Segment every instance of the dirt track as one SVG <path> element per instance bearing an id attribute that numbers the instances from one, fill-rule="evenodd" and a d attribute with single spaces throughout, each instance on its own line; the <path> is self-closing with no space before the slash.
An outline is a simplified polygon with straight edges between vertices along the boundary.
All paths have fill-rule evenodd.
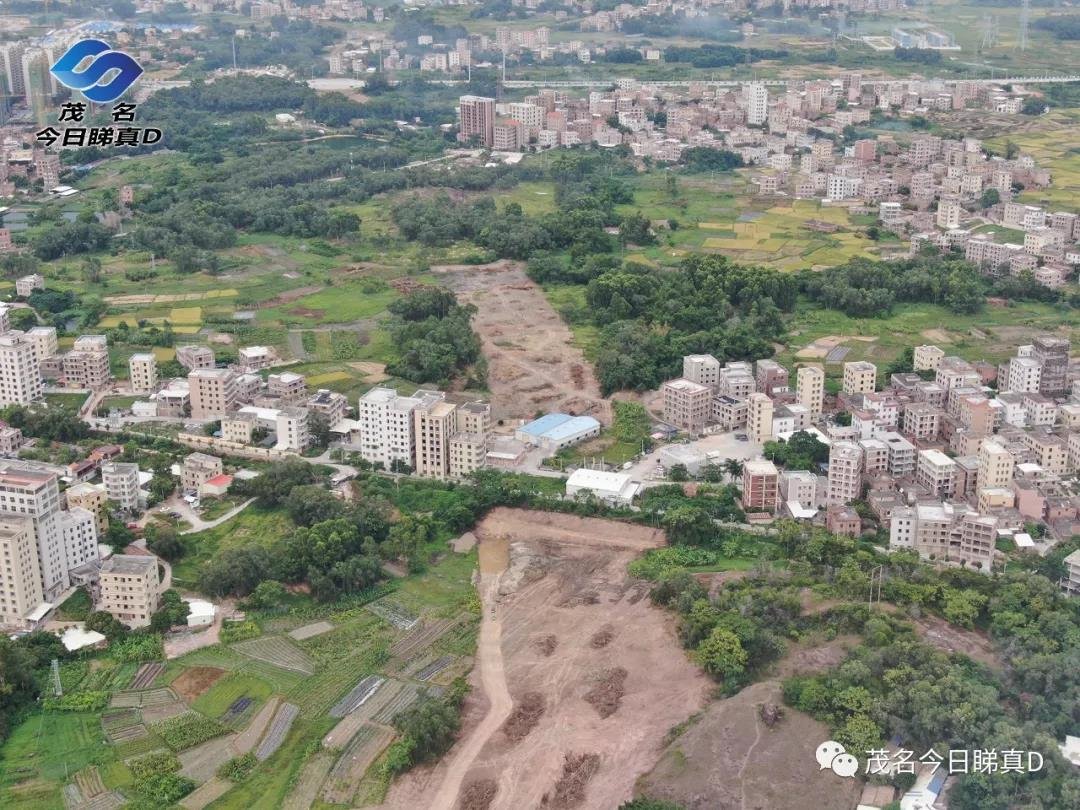
<path id="1" fill-rule="evenodd" d="M 538 410 L 567 412 L 576 415 L 588 414 L 609 425 L 611 420 L 610 404 L 602 398 L 592 366 L 576 346 L 572 334 L 537 284 L 527 277 L 521 262 L 501 261 L 486 265 L 451 265 L 433 266 L 432 271 L 443 276 L 462 302 L 476 304 L 478 311 L 472 323 L 482 342 L 483 353 L 488 362 L 488 378 L 495 418 L 532 418 Z"/>
<path id="2" fill-rule="evenodd" d="M 671 615 L 650 605 L 644 585 L 626 576 L 626 565 L 642 550 L 661 545 L 665 538 L 656 530 L 614 522 L 497 508 L 475 529 L 480 542 L 484 612 L 477 666 L 471 678 L 473 692 L 465 706 L 462 736 L 440 764 L 411 772 L 392 786 L 386 807 L 454 810 L 464 789 L 491 781 L 497 786 L 490 810 L 515 810 L 540 807 L 547 796 L 549 806 L 608 809 L 632 797 L 635 781 L 656 763 L 666 732 L 705 704 L 709 683 L 679 648 Z M 504 725 L 516 701 L 541 694 L 543 711 L 525 736 L 505 734 Z M 604 706 L 606 717 L 586 697 L 591 691 L 605 687 L 605 674 L 621 669 L 627 673 Z M 576 784 L 568 784 L 566 762 L 587 762 Z M 509 568 L 498 574 L 492 562 L 509 558 Z M 598 648 L 593 640 L 599 636 L 605 640 Z"/>

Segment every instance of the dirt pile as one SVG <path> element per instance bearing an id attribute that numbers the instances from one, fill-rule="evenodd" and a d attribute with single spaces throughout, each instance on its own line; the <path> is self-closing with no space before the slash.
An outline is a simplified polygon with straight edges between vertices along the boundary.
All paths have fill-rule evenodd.
<path id="1" fill-rule="evenodd" d="M 601 649 L 605 647 L 611 642 L 615 635 L 614 630 L 610 625 L 605 625 L 602 629 L 595 633 L 590 640 L 590 646 L 595 649 Z"/>
<path id="2" fill-rule="evenodd" d="M 462 792 L 458 805 L 458 810 L 487 810 L 494 800 L 497 790 L 497 783 L 491 779 L 481 779 L 466 785 Z"/>
<path id="3" fill-rule="evenodd" d="M 513 542 L 510 546 L 509 556 L 510 560 L 508 568 L 499 581 L 499 595 L 504 596 L 513 594 L 523 587 L 543 578 L 546 572 L 546 560 L 544 555 L 524 542 Z"/>
<path id="4" fill-rule="evenodd" d="M 585 694 L 584 699 L 595 708 L 601 718 L 607 718 L 617 711 L 626 692 L 625 683 L 628 674 L 627 669 L 620 667 L 603 670 L 598 676 L 595 685 Z"/>
<path id="5" fill-rule="evenodd" d="M 562 775 L 555 786 L 553 795 L 543 797 L 542 804 L 555 810 L 575 807 L 584 801 L 586 788 L 590 779 L 594 776 L 599 768 L 600 758 L 596 753 L 578 754 L 567 753 L 564 759 Z"/>
<path id="6" fill-rule="evenodd" d="M 503 731 L 508 740 L 515 743 L 525 738 L 538 723 L 545 710 L 545 701 L 543 695 L 538 692 L 527 692 L 516 705 L 510 717 L 503 726 Z"/>
<path id="7" fill-rule="evenodd" d="M 557 649 L 558 641 L 555 635 L 549 634 L 535 640 L 533 644 L 539 652 L 546 657 L 550 657 Z"/>

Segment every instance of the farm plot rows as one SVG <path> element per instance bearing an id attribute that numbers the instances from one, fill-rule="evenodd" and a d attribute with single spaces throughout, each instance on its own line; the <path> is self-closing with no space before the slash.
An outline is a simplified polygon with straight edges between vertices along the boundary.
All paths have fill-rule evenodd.
<path id="1" fill-rule="evenodd" d="M 321 785 L 326 778 L 333 764 L 334 760 L 332 756 L 326 753 L 318 753 L 305 763 L 297 783 L 283 804 L 283 810 L 309 810 L 312 805 Z"/>
<path id="2" fill-rule="evenodd" d="M 143 663 L 133 677 L 128 687 L 129 690 L 141 690 L 148 689 L 165 669 L 164 663 L 160 662 Z"/>
<path id="3" fill-rule="evenodd" d="M 218 721 L 194 711 L 189 711 L 155 724 L 150 729 L 162 739 L 173 751 L 181 751 L 199 744 L 227 732 L 226 727 Z"/>
<path id="4" fill-rule="evenodd" d="M 442 656 L 424 667 L 418 671 L 415 677 L 421 681 L 427 681 L 439 674 L 453 664 L 455 660 L 455 656 Z"/>
<path id="5" fill-rule="evenodd" d="M 462 616 L 421 623 L 392 645 L 390 652 L 393 658 L 406 662 L 430 646 L 462 621 Z"/>
<path id="6" fill-rule="evenodd" d="M 365 724 L 353 737 L 331 769 L 322 791 L 322 800 L 334 804 L 346 804 L 350 802 L 358 787 L 366 770 L 393 738 L 393 731 Z"/>
<path id="7" fill-rule="evenodd" d="M 165 688 L 146 691 L 130 691 L 126 690 L 118 692 L 113 696 L 110 702 L 110 708 L 138 708 L 159 707 L 178 702 L 179 698 L 171 689 Z"/>
<path id="8" fill-rule="evenodd" d="M 386 680 L 379 676 L 369 676 L 361 681 L 333 707 L 329 710 L 329 715 L 334 718 L 341 718 L 350 713 L 362 705 L 374 695 Z"/>
<path id="9" fill-rule="evenodd" d="M 259 661 L 288 670 L 310 676 L 314 673 L 314 665 L 310 657 L 284 637 L 276 636 L 271 636 L 237 643 L 231 648 L 241 654 Z"/>
<path id="10" fill-rule="evenodd" d="M 215 646 L 197 650 L 184 656 L 183 661 L 187 667 L 198 666 L 215 667 L 256 677 L 268 683 L 275 691 L 286 692 L 298 686 L 303 680 L 303 676 L 300 672 L 280 667 L 268 662 L 234 652 L 230 647 Z"/>
<path id="11" fill-rule="evenodd" d="M 366 609 L 383 619 L 395 627 L 402 630 L 410 630 L 417 624 L 419 618 L 411 614 L 406 608 L 395 601 L 388 598 L 384 598 L 367 604 Z"/>
<path id="12" fill-rule="evenodd" d="M 266 735 L 263 739 L 256 752 L 256 758 L 261 762 L 269 758 L 280 747 L 299 712 L 298 707 L 290 703 L 284 703 L 276 712 Z"/>

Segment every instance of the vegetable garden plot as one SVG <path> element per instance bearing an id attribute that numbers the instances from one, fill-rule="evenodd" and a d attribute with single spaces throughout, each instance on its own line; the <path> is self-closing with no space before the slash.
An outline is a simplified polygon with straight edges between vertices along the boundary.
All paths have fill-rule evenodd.
<path id="1" fill-rule="evenodd" d="M 227 724 L 232 724 L 239 720 L 240 718 L 254 702 L 252 698 L 244 696 L 233 702 L 222 716 L 221 720 Z"/>
<path id="2" fill-rule="evenodd" d="M 295 628 L 288 633 L 289 637 L 295 640 L 303 640 L 320 635 L 334 629 L 334 625 L 327 621 L 321 621 Z"/>
<path id="3" fill-rule="evenodd" d="M 406 630 L 412 629 L 418 623 L 419 618 L 411 614 L 406 608 L 395 601 L 384 598 L 367 604 L 366 609 L 378 616 L 399 629 Z"/>
<path id="4" fill-rule="evenodd" d="M 159 662 L 143 663 L 133 677 L 128 687 L 131 690 L 143 690 L 149 688 L 163 671 L 165 667 L 164 663 Z"/>
<path id="5" fill-rule="evenodd" d="M 371 698 L 380 688 L 386 680 L 382 677 L 373 675 L 363 679 L 329 711 L 330 717 L 341 718 L 358 708 Z"/>
<path id="6" fill-rule="evenodd" d="M 421 681 L 427 681 L 450 666 L 455 660 L 455 656 L 442 656 L 421 669 L 417 674 L 416 678 Z"/>
<path id="7" fill-rule="evenodd" d="M 393 732 L 366 724 L 353 737 L 331 769 L 322 792 L 322 800 L 335 804 L 349 804 L 366 770 L 393 738 Z"/>
<path id="8" fill-rule="evenodd" d="M 324 781 L 334 761 L 332 756 L 324 752 L 320 752 L 311 757 L 304 765 L 298 781 L 286 799 L 283 805 L 283 810 L 309 810 L 315 799 L 320 786 Z"/>
<path id="9" fill-rule="evenodd" d="M 412 705 L 417 699 L 421 687 L 413 683 L 406 683 L 400 691 L 389 701 L 380 708 L 371 719 L 377 723 L 389 725 L 397 714 Z M 428 691 L 435 692 L 434 686 Z"/>
<path id="10" fill-rule="evenodd" d="M 461 622 L 461 616 L 450 619 L 444 619 L 418 625 L 395 643 L 390 650 L 391 656 L 402 661 L 407 661 L 418 653 L 423 651 L 451 629 Z"/>
<path id="11" fill-rule="evenodd" d="M 175 693 L 169 688 L 160 688 L 146 691 L 126 690 L 115 693 L 110 702 L 110 708 L 146 707 L 164 706 L 179 700 Z"/>
<path id="12" fill-rule="evenodd" d="M 314 666 L 310 657 L 302 650 L 283 637 L 278 637 L 271 636 L 249 640 L 232 645 L 232 649 L 246 656 L 284 669 L 308 675 L 314 674 Z"/>
<path id="13" fill-rule="evenodd" d="M 299 712 L 299 708 L 290 703 L 285 703 L 278 709 L 264 738 L 256 751 L 256 758 L 260 761 L 265 761 L 280 747 Z"/>
<path id="14" fill-rule="evenodd" d="M 194 711 L 190 711 L 155 724 L 150 729 L 156 734 L 161 737 L 172 750 L 181 751 L 192 747 L 227 732 L 227 728 L 218 721 Z"/>

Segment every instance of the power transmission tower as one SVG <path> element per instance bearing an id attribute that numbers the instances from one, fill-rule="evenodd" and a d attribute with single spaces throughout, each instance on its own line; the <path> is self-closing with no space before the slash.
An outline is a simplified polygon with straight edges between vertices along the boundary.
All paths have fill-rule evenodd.
<path id="1" fill-rule="evenodd" d="M 1026 51 L 1028 35 L 1028 28 L 1030 8 L 1030 0 L 1022 0 L 1020 19 L 1020 32 L 1019 47 L 1022 52 Z"/>
<path id="2" fill-rule="evenodd" d="M 982 31 L 983 35 L 981 49 L 986 50 L 991 49 L 997 45 L 999 33 L 998 23 L 998 19 L 991 15 L 987 15 L 983 18 L 982 25 Z"/>

